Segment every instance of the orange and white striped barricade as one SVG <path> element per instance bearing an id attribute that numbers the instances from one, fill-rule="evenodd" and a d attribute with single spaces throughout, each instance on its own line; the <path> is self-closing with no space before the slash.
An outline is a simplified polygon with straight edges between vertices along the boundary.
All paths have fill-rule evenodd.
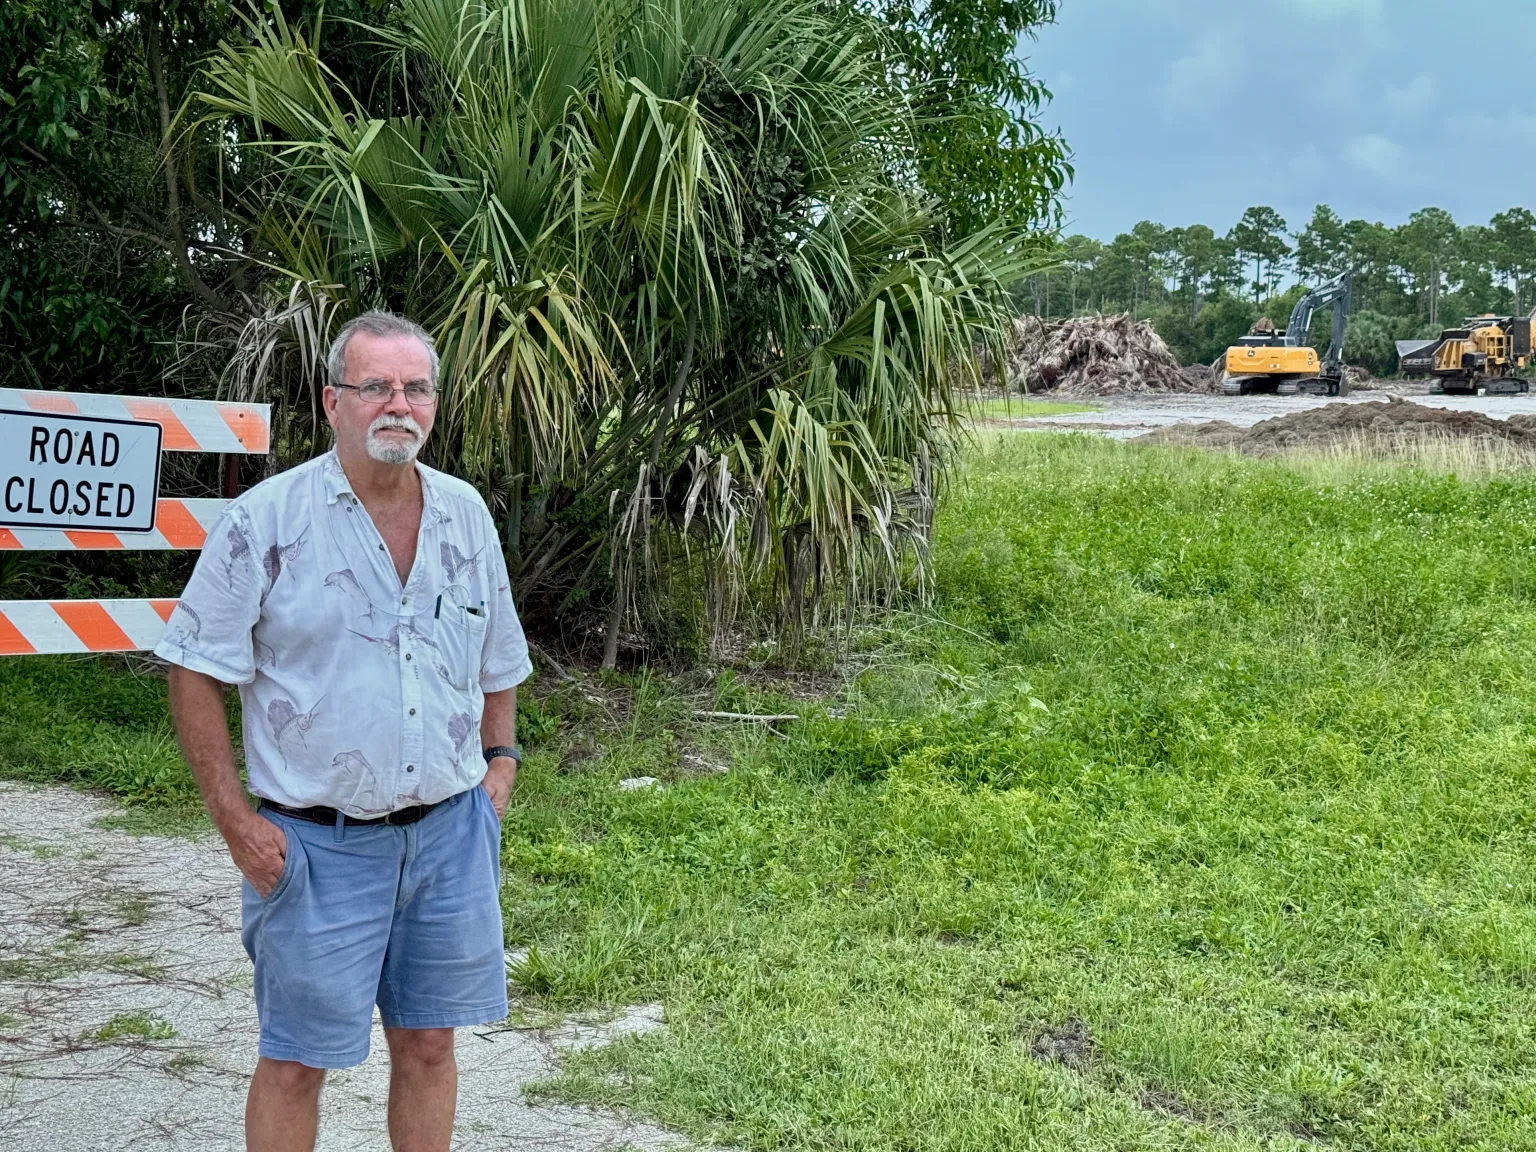
<path id="1" fill-rule="evenodd" d="M 8 389 L 0 388 L 0 550 L 199 550 L 228 499 L 161 498 L 158 494 L 159 451 L 206 452 L 232 456 L 270 452 L 270 409 L 268 405 Z M 47 601 L 0 601 L 0 655 L 144 651 L 155 647 L 175 606 L 175 599 L 107 599 Z M 106 475 L 122 478 L 128 455 L 133 455 L 133 484 L 99 480 Z"/>

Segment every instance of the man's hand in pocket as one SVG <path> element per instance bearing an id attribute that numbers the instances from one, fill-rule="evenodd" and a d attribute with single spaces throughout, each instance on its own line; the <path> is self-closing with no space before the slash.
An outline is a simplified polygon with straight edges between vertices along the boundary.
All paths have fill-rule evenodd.
<path id="1" fill-rule="evenodd" d="M 509 757 L 498 757 L 489 764 L 483 780 L 482 785 L 491 801 L 498 819 L 504 818 L 517 771 L 517 761 Z"/>

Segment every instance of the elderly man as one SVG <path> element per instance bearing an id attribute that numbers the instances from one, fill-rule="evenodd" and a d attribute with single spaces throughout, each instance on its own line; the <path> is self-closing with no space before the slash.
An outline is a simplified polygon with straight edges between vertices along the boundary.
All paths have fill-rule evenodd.
<path id="1" fill-rule="evenodd" d="M 520 758 L 514 746 L 515 688 L 531 668 L 493 520 L 474 488 L 414 461 L 436 416 L 437 357 L 428 334 L 402 317 L 371 311 L 344 325 L 331 348 L 323 403 L 335 437 L 334 451 L 263 482 L 233 502 L 212 533 L 156 653 L 171 663 L 170 700 L 179 738 L 213 820 L 244 878 L 242 940 L 254 964 L 260 1051 L 245 1110 L 248 1149 L 313 1149 L 324 1069 L 357 1066 L 368 1054 L 374 1006 L 381 1014 L 392 1062 L 387 1126 L 396 1152 L 449 1148 L 457 1091 L 453 1029 L 502 1019 L 507 1011 L 499 883 L 500 827 Z M 246 762 L 254 809 L 242 792 L 226 727 L 221 684 L 240 684 Z"/>

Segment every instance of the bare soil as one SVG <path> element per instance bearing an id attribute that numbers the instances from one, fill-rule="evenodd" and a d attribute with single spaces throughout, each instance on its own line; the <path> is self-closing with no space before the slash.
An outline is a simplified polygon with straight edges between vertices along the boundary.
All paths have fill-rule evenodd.
<path id="1" fill-rule="evenodd" d="M 1327 404 L 1260 421 L 1245 428 L 1221 419 L 1195 424 L 1175 424 L 1135 437 L 1137 443 L 1185 445 L 1265 456 L 1303 449 L 1316 449 L 1356 444 L 1389 449 L 1428 440 L 1477 441 L 1502 444 L 1536 454 L 1536 416 L 1517 414 L 1500 420 L 1478 411 L 1457 410 L 1418 404 L 1393 395 L 1379 401 Z"/>

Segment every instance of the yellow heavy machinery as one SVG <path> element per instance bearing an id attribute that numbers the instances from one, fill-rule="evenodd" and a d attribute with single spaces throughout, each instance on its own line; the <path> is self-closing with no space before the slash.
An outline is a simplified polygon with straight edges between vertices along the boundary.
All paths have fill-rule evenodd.
<path id="1" fill-rule="evenodd" d="M 1401 372 L 1407 377 L 1432 377 L 1432 391 L 1450 394 L 1517 394 L 1529 392 L 1529 381 L 1521 374 L 1531 359 L 1536 313 L 1527 316 L 1505 316 L 1485 315 L 1468 318 L 1460 328 L 1446 330 L 1436 339 L 1397 342 Z"/>
<path id="2" fill-rule="evenodd" d="M 1349 393 L 1342 355 L 1352 279 L 1348 272 L 1308 292 L 1296 305 L 1286 329 L 1279 331 L 1258 326 L 1225 353 L 1223 387 L 1228 395 L 1242 395 L 1259 392 L 1306 393 L 1335 396 Z M 1325 306 L 1333 308 L 1331 344 L 1323 359 L 1306 343 L 1313 314 Z"/>

